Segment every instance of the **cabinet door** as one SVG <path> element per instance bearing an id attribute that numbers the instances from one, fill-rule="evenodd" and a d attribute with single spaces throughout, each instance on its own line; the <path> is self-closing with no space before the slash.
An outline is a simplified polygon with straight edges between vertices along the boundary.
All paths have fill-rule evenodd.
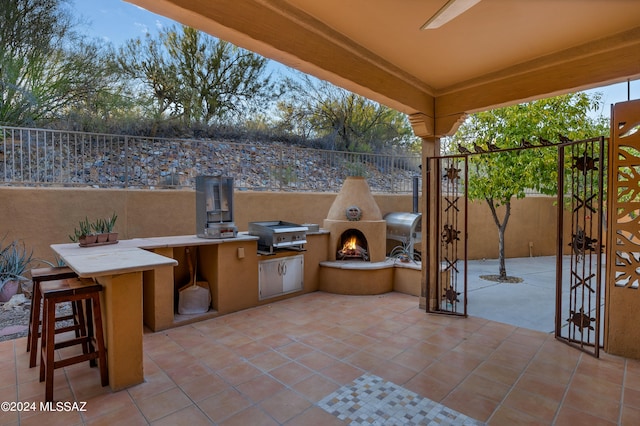
<path id="1" fill-rule="evenodd" d="M 282 268 L 280 259 L 273 259 L 271 260 L 259 262 L 259 299 L 261 300 L 275 295 L 282 294 L 283 290 L 283 281 L 281 272 Z"/>
<path id="2" fill-rule="evenodd" d="M 281 269 L 283 278 L 283 293 L 302 290 L 304 279 L 304 255 L 298 255 L 283 259 L 283 265 Z"/>

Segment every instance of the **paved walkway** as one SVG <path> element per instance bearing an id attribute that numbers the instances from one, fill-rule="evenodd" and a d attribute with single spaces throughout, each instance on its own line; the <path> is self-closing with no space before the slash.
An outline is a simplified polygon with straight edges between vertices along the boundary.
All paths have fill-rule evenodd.
<path id="1" fill-rule="evenodd" d="M 497 275 L 499 270 L 499 263 L 497 259 L 468 261 L 468 314 L 474 316 L 526 328 L 550 333 L 554 333 L 555 313 L 556 261 L 555 256 L 535 257 L 506 259 L 507 275 L 522 278 L 524 282 L 518 283 L 499 283 L 482 279 L 481 275 Z M 569 277 L 569 257 L 565 257 L 563 265 L 563 277 Z"/>

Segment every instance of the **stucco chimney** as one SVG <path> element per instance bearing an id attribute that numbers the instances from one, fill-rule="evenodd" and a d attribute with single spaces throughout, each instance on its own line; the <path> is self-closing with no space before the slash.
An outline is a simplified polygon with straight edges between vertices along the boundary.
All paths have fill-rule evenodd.
<path id="1" fill-rule="evenodd" d="M 323 224 L 323 228 L 330 231 L 329 254 L 329 260 L 336 260 L 336 253 L 339 248 L 342 234 L 351 229 L 355 229 L 363 233 L 367 241 L 370 262 L 380 262 L 386 260 L 386 222 L 383 218 L 380 209 L 372 195 L 366 180 L 362 177 L 347 177 L 341 189 L 333 203 Z"/>

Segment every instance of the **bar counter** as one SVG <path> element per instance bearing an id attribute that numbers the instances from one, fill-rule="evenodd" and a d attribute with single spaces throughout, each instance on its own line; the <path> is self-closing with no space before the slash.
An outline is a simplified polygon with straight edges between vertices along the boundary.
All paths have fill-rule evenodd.
<path id="1" fill-rule="evenodd" d="M 143 274 L 157 273 L 173 277 L 172 270 L 179 263 L 174 258 L 157 253 L 163 253 L 172 247 L 201 246 L 221 244 L 226 242 L 253 241 L 258 237 L 239 234 L 237 238 L 223 239 L 202 239 L 193 235 L 144 238 L 121 240 L 114 244 L 102 245 L 90 247 L 81 247 L 76 243 L 50 245 L 53 250 L 79 277 L 91 278 L 103 286 L 103 312 L 108 363 L 110 387 L 114 390 L 119 390 L 144 382 L 143 361 Z"/>

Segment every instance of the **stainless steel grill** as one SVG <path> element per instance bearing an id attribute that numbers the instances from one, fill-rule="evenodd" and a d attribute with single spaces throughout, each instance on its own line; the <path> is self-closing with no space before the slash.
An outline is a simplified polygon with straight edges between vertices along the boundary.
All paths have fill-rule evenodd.
<path id="1" fill-rule="evenodd" d="M 421 213 L 399 212 L 393 212 L 385 215 L 384 218 L 387 223 L 387 239 L 397 241 L 404 245 L 408 249 L 409 253 L 412 258 L 416 258 L 415 246 L 417 243 L 421 243 L 421 229 L 422 215 Z"/>
<path id="2" fill-rule="evenodd" d="M 303 250 L 306 243 L 306 237 L 307 227 L 293 223 L 281 221 L 264 221 L 260 222 L 250 222 L 248 228 L 248 234 L 259 237 L 257 250 L 271 254 L 277 249 L 282 249 Z"/>

